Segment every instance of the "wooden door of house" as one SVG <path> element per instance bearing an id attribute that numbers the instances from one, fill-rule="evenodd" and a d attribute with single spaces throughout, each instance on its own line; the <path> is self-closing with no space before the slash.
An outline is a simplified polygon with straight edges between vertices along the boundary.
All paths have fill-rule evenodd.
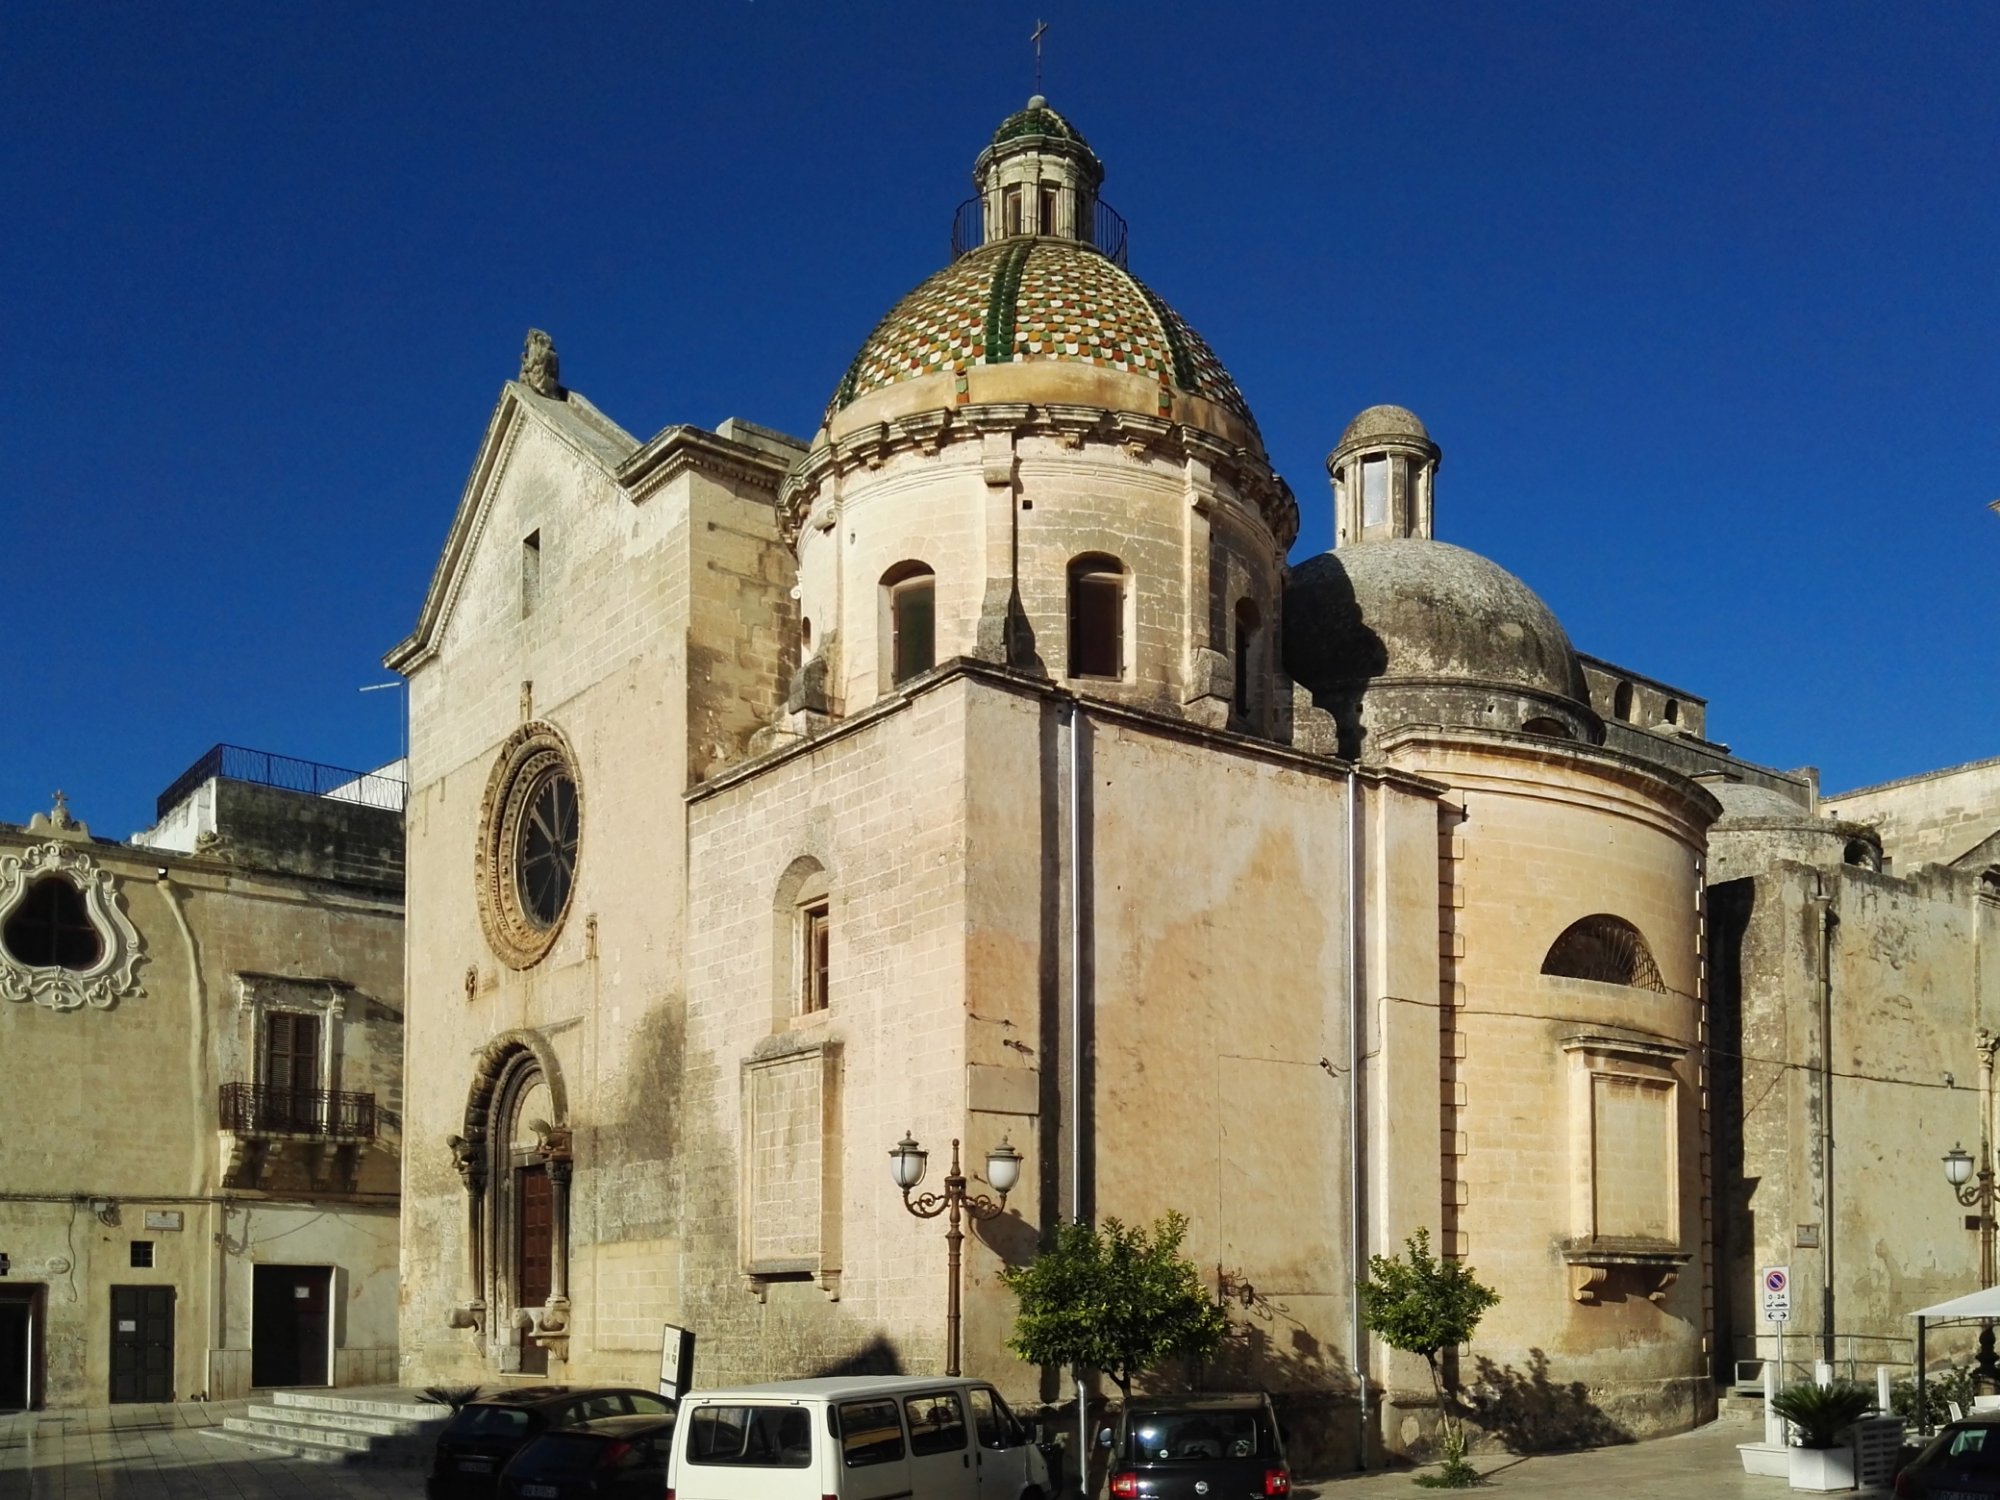
<path id="1" fill-rule="evenodd" d="M 111 1286 L 111 1371 L 109 1400 L 113 1403 L 166 1402 L 173 1398 L 175 1289 L 168 1286 Z"/>
<path id="2" fill-rule="evenodd" d="M 516 1169 L 517 1245 L 515 1286 L 517 1307 L 539 1311 L 552 1290 L 552 1187 L 546 1167 L 539 1164 Z M 531 1330 L 523 1329 L 520 1335 L 520 1370 L 524 1373 L 547 1374 L 548 1351 L 533 1341 Z"/>

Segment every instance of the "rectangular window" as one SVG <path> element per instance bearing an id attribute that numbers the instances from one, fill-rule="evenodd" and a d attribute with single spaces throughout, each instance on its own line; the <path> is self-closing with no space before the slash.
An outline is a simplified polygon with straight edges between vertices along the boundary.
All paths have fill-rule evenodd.
<path id="1" fill-rule="evenodd" d="M 135 1240 L 130 1243 L 130 1265 L 134 1268 L 152 1268 L 154 1264 L 154 1242 Z"/>
<path id="2" fill-rule="evenodd" d="M 911 1456 L 919 1457 L 964 1450 L 967 1445 L 967 1430 L 963 1412 L 956 1395 L 947 1393 L 908 1397 L 904 1404 L 909 1426 Z"/>
<path id="3" fill-rule="evenodd" d="M 784 1468 L 806 1468 L 811 1462 L 811 1423 L 807 1410 L 800 1406 L 704 1405 L 693 1410 L 686 1453 L 691 1464 Z"/>
<path id="4" fill-rule="evenodd" d="M 520 617 L 526 618 L 533 614 L 538 604 L 541 581 L 541 544 L 538 528 L 525 537 L 522 544 Z"/>
<path id="5" fill-rule="evenodd" d="M 929 670 L 934 665 L 935 637 L 934 588 L 932 579 L 926 577 L 895 585 L 892 597 L 893 633 L 893 683 L 899 683 Z"/>
<path id="6" fill-rule="evenodd" d="M 1020 235 L 1023 231 L 1023 196 L 1022 189 L 1018 184 L 1005 188 L 1003 195 L 1003 223 L 1005 235 Z"/>
<path id="7" fill-rule="evenodd" d="M 1058 184 L 1045 182 L 1040 185 L 1039 200 L 1039 234 L 1051 235 L 1057 232 L 1057 204 Z"/>
<path id="8" fill-rule="evenodd" d="M 1362 464 L 1363 502 L 1363 526 L 1387 525 L 1389 520 L 1389 461 L 1385 458 L 1368 458 Z"/>
<path id="9" fill-rule="evenodd" d="M 294 1093 L 311 1093 L 319 1088 L 320 1021 L 316 1015 L 273 1010 L 267 1014 L 263 1077 L 261 1081 L 272 1090 Z"/>
<path id="10" fill-rule="evenodd" d="M 901 1461 L 904 1456 L 904 1440 L 896 1402 L 888 1399 L 845 1402 L 836 1409 L 845 1467 L 862 1467 Z"/>
<path id="11" fill-rule="evenodd" d="M 801 984 L 800 1007 L 802 1012 L 809 1013 L 825 1010 L 829 1004 L 830 911 L 828 901 L 822 901 L 801 909 Z"/>
<path id="12" fill-rule="evenodd" d="M 1073 576 L 1071 589 L 1070 648 L 1069 676 L 1076 677 L 1120 678 L 1123 670 L 1122 630 L 1124 614 L 1123 576 L 1109 573 L 1086 573 Z"/>

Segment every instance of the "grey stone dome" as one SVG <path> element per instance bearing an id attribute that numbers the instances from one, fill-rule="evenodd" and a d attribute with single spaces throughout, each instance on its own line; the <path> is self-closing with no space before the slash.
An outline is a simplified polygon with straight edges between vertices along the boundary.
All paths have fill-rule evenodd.
<path id="1" fill-rule="evenodd" d="M 1370 407 L 1358 414 L 1344 431 L 1338 446 L 1344 448 L 1355 441 L 1388 438 L 1412 439 L 1425 443 L 1432 441 L 1423 423 L 1414 413 L 1400 406 L 1384 404 Z"/>
<path id="2" fill-rule="evenodd" d="M 1745 782 L 1710 783 L 1708 788 L 1722 806 L 1721 823 L 1752 821 L 1784 821 L 1802 825 L 1818 825 L 1824 822 L 1796 801 L 1773 789 Z"/>
<path id="3" fill-rule="evenodd" d="M 1403 537 L 1347 546 L 1311 559 L 1294 569 L 1284 608 L 1285 668 L 1340 724 L 1343 753 L 1355 754 L 1364 735 L 1407 724 L 1512 729 L 1597 743 L 1602 736 L 1574 650 L 1560 622 L 1538 596 L 1505 568 L 1473 552 L 1428 538 Z"/>

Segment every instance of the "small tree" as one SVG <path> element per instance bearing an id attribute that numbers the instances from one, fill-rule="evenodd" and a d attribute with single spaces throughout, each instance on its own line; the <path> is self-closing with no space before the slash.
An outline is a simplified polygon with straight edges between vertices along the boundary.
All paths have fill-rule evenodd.
<path id="1" fill-rule="evenodd" d="M 1444 1349 L 1467 1343 L 1483 1313 L 1499 1301 L 1497 1293 L 1478 1281 L 1469 1267 L 1432 1256 L 1427 1229 L 1420 1228 L 1407 1240 L 1404 1257 L 1370 1256 L 1368 1277 L 1359 1284 L 1365 1326 L 1393 1348 L 1425 1357 L 1439 1409 L 1445 1464 L 1441 1482 L 1452 1487 L 1477 1482 L 1477 1475 L 1465 1461 L 1465 1433 L 1447 1403 L 1439 1356 Z"/>
<path id="2" fill-rule="evenodd" d="M 1003 1269 L 1002 1279 L 1020 1301 L 1017 1321 L 1006 1346 L 1029 1362 L 1105 1372 L 1129 1401 L 1133 1376 L 1177 1353 L 1201 1358 L 1215 1349 L 1227 1329 L 1227 1317 L 1200 1281 L 1196 1267 L 1178 1252 L 1188 1226 L 1185 1216 L 1173 1211 L 1146 1228 L 1107 1219 L 1097 1228 L 1083 1222 L 1058 1223 L 1047 1246 L 1031 1264 Z"/>

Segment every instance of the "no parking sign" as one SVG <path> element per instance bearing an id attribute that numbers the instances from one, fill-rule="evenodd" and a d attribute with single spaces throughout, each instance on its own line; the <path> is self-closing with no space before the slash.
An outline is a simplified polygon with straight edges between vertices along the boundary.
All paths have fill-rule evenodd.
<path id="1" fill-rule="evenodd" d="M 1790 1321 L 1791 1293 L 1788 1267 L 1769 1267 L 1760 1272 L 1760 1285 L 1763 1315 L 1766 1321 L 1782 1324 Z"/>

